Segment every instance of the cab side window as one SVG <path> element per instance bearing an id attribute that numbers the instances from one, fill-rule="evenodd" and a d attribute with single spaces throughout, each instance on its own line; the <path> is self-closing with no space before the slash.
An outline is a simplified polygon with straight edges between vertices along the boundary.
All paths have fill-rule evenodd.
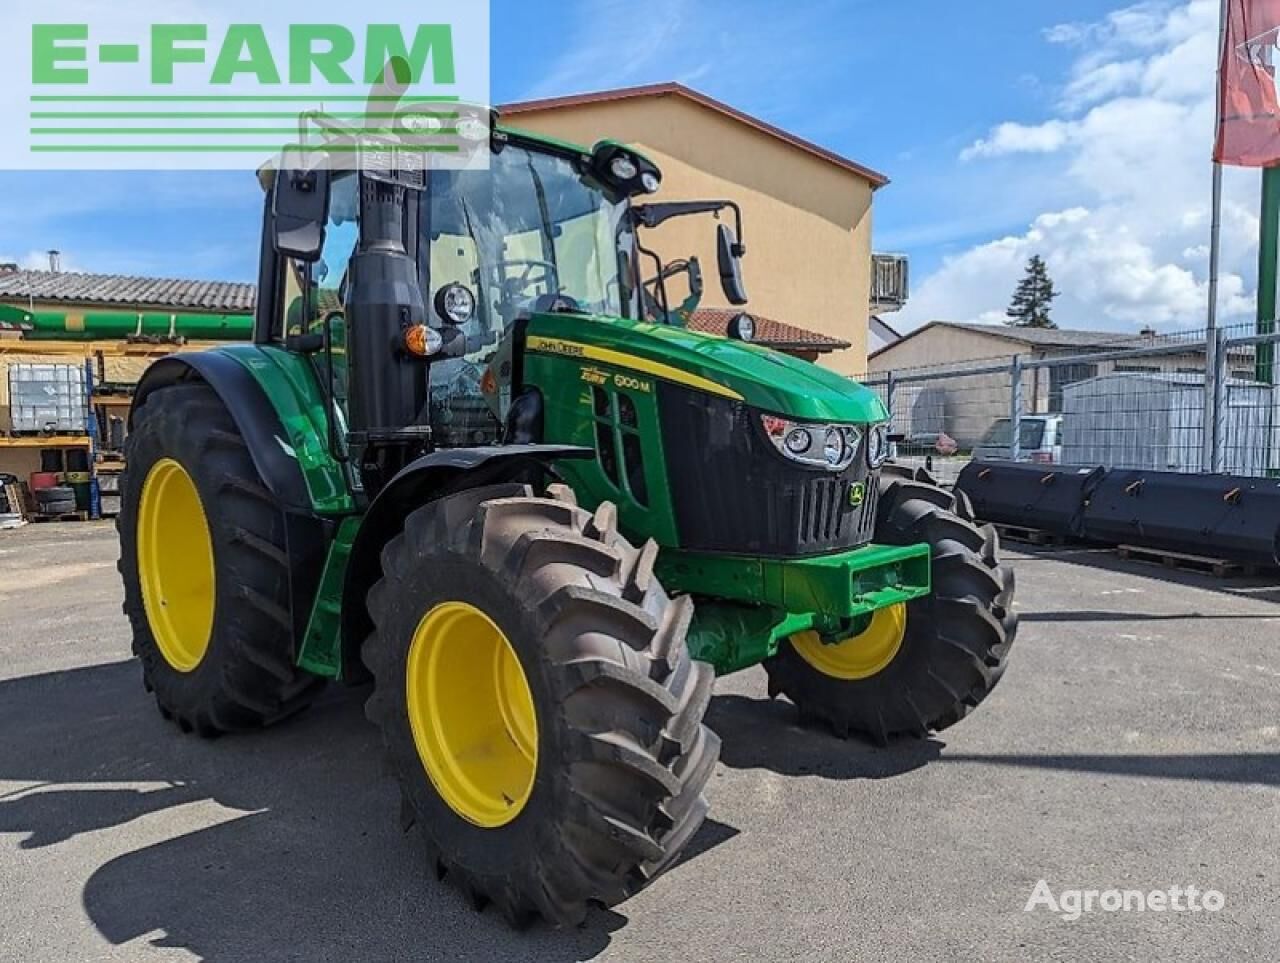
<path id="1" fill-rule="evenodd" d="M 308 317 L 303 317 L 303 291 L 307 266 L 290 258 L 284 261 L 284 293 L 275 330 L 282 341 L 285 336 L 306 333 L 314 329 L 324 317 L 343 312 L 347 269 L 358 240 L 358 177 L 353 171 L 337 175 L 333 180 L 329 215 L 324 246 L 320 259 L 310 267 L 311 294 Z"/>

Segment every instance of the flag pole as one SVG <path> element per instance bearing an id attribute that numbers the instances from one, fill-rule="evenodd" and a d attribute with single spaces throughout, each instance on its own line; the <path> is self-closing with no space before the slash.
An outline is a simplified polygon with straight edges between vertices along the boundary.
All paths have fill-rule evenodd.
<path id="1" fill-rule="evenodd" d="M 1219 405 L 1217 348 L 1218 308 L 1223 172 L 1222 164 L 1216 159 L 1216 149 L 1212 169 L 1212 190 L 1207 314 L 1205 345 L 1206 352 L 1204 420 L 1202 434 L 1202 470 L 1214 471 L 1220 459 L 1217 441 L 1217 413 Z M 1222 67 L 1226 53 L 1228 0 L 1221 0 L 1220 9 L 1218 56 L 1215 85 L 1215 147 L 1221 131 L 1222 115 Z"/>
<path id="2" fill-rule="evenodd" d="M 1212 169 L 1212 205 L 1209 262 L 1207 330 L 1211 333 L 1217 329 L 1217 320 L 1223 175 L 1222 164 L 1217 160 L 1216 149 Z M 1215 125 L 1214 130 L 1215 148 L 1222 129 L 1222 70 L 1226 54 L 1227 34 L 1228 0 L 1221 0 L 1220 5 L 1218 56 L 1215 75 Z"/>

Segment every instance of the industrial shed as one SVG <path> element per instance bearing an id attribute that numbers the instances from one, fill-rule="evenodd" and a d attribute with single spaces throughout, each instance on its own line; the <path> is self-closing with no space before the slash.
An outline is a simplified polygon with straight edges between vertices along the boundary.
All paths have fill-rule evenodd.
<path id="1" fill-rule="evenodd" d="M 88 433 L 61 431 L 52 440 L 17 431 L 11 411 L 10 369 L 16 366 L 76 366 L 85 372 L 85 382 L 94 387 L 83 403 L 99 423 L 104 442 L 112 419 L 122 417 L 130 401 L 129 390 L 152 362 L 177 349 L 179 342 L 197 349 L 227 338 L 248 336 L 255 293 L 253 284 L 10 269 L 0 269 L 0 434 L 0 472 L 24 479 L 40 468 L 42 449 L 86 450 L 92 444 Z"/>

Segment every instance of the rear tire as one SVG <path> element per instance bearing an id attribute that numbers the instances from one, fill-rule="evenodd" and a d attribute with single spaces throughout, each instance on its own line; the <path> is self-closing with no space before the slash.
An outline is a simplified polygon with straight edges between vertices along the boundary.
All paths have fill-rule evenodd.
<path id="1" fill-rule="evenodd" d="M 656 544 L 635 549 L 617 534 L 613 505 L 604 505 L 593 515 L 576 507 L 566 491 L 557 498 L 535 498 L 526 486 L 506 485 L 460 493 L 416 509 L 382 553 L 383 579 L 370 591 L 369 606 L 377 630 L 364 646 L 364 660 L 377 681 L 366 714 L 380 729 L 402 791 L 407 822 L 420 825 L 434 869 L 456 883 L 479 909 L 492 902 L 514 926 L 524 926 L 538 914 L 556 924 L 578 924 L 592 902 L 616 904 L 672 865 L 707 813 L 703 791 L 718 757 L 719 739 L 702 724 L 714 677 L 710 667 L 690 660 L 684 638 L 693 609 L 688 599 L 670 601 L 652 573 Z M 410 688 L 419 684 L 417 649 L 423 627 L 440 609 L 461 606 L 482 613 L 507 641 L 527 684 L 536 725 L 505 729 L 512 744 L 531 740 L 536 748 L 524 792 L 501 793 L 511 810 L 497 819 L 479 819 L 449 799 L 449 774 L 418 749 L 414 726 L 446 734 L 452 725 L 442 707 L 425 723 Z M 475 678 L 470 705 L 487 705 L 491 697 L 484 678 Z M 458 644 L 457 631 L 432 643 L 439 649 Z"/>
<path id="2" fill-rule="evenodd" d="M 901 546 L 924 542 L 932 547 L 933 594 L 907 603 L 905 629 L 893 659 L 869 677 L 854 679 L 835 678 L 819 670 L 789 641 L 783 642 L 777 655 L 766 662 L 771 695 L 785 694 L 804 717 L 822 721 L 843 738 L 854 732 L 883 745 L 898 735 L 926 736 L 930 731 L 941 731 L 963 719 L 989 695 L 1004 674 L 1017 628 L 1017 617 L 1013 610 L 1014 572 L 999 562 L 998 537 L 990 526 L 977 526 L 966 497 L 895 473 L 881 477 L 875 542 Z"/>
<path id="3" fill-rule="evenodd" d="M 134 424 L 126 445 L 126 469 L 120 480 L 121 510 L 116 522 L 121 542 L 119 569 L 126 589 L 123 610 L 132 627 L 134 653 L 142 663 L 144 686 L 154 693 L 160 712 L 184 730 L 206 735 L 260 728 L 298 712 L 314 698 L 324 681 L 294 666 L 288 568 L 283 514 L 256 469 L 233 419 L 213 389 L 203 384 L 181 384 L 158 389 L 133 414 Z M 139 555 L 140 511 L 144 487 L 160 464 L 176 464 L 193 485 L 199 500 L 193 511 L 202 513 L 212 551 L 212 622 L 206 637 L 177 639 L 178 650 L 200 655 L 195 665 L 182 664 L 159 643 L 169 629 L 153 627 L 149 619 Z M 180 537 L 183 528 L 201 523 L 199 518 L 171 519 L 161 541 Z"/>

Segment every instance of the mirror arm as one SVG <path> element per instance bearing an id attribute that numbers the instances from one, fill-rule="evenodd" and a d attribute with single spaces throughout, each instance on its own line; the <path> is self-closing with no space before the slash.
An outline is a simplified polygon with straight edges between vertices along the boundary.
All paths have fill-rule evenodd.
<path id="1" fill-rule="evenodd" d="M 736 241 L 734 247 L 734 252 L 735 256 L 740 258 L 746 255 L 746 250 L 743 231 L 743 219 L 741 210 L 739 206 L 736 202 L 729 201 L 725 203 L 733 211 L 735 219 L 735 235 Z"/>
<path id="2" fill-rule="evenodd" d="M 734 216 L 736 237 L 735 254 L 740 257 L 745 254 L 745 246 L 743 242 L 743 218 L 740 206 L 732 200 L 710 200 L 706 201 L 666 202 L 636 205 L 631 208 L 633 220 L 637 226 L 653 229 L 673 218 L 708 213 L 718 213 L 725 209 L 731 210 Z"/>
<path id="3" fill-rule="evenodd" d="M 644 247 L 637 237 L 636 244 L 637 251 L 653 260 L 656 267 L 655 285 L 660 307 L 664 317 L 664 323 L 669 323 L 670 317 L 670 310 L 664 275 L 664 266 L 659 255 L 655 252 Z M 643 291 L 644 285 L 642 282 L 641 287 L 643 302 Z"/>

